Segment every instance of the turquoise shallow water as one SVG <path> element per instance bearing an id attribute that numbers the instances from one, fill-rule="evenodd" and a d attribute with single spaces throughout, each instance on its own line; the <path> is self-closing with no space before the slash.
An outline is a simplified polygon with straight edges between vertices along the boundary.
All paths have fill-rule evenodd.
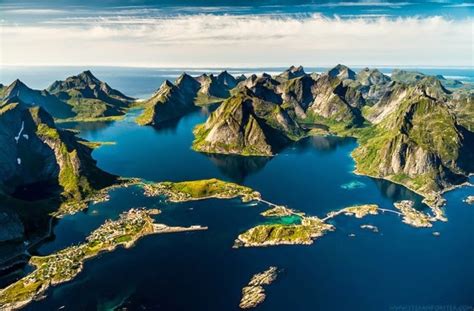
<path id="1" fill-rule="evenodd" d="M 55 237 L 38 248 L 35 253 L 47 254 L 81 241 L 104 221 L 132 207 L 159 208 L 164 212 L 156 217 L 157 221 L 172 225 L 202 224 L 209 227 L 208 231 L 149 236 L 142 239 L 131 249 L 119 249 L 86 262 L 83 272 L 74 280 L 49 290 L 46 298 L 28 306 L 26 310 L 53 310 L 63 306 L 70 310 L 100 309 L 109 310 L 120 304 L 131 310 L 237 310 L 241 289 L 254 274 L 274 264 L 283 270 L 276 282 L 267 288 L 267 300 L 256 310 L 395 310 L 424 307 L 461 308 L 474 305 L 474 247 L 474 207 L 461 202 L 464 197 L 474 193 L 473 188 L 461 188 L 446 194 L 448 223 L 436 223 L 432 229 L 416 229 L 402 223 L 400 218 L 391 214 L 383 214 L 362 219 L 340 216 L 331 221 L 337 230 L 317 240 L 310 246 L 287 246 L 264 248 L 232 249 L 236 235 L 251 227 L 270 220 L 258 215 L 267 208 L 264 204 L 242 203 L 238 200 L 209 200 L 175 204 L 164 203 L 161 199 L 144 197 L 138 187 L 112 190 L 110 201 L 90 206 L 89 210 L 59 219 L 54 228 Z M 94 150 L 93 155 L 101 168 L 118 175 L 139 177 L 154 181 L 170 180 L 175 181 L 215 177 L 248 185 L 261 192 L 265 199 L 317 216 L 352 204 L 375 203 L 384 208 L 392 208 L 393 202 L 402 199 L 413 199 L 421 210 L 425 208 L 416 194 L 392 183 L 353 174 L 353 162 L 349 154 L 356 146 L 355 140 L 332 137 L 313 137 L 292 145 L 273 158 L 246 158 L 235 156 L 210 156 L 191 151 L 192 128 L 206 119 L 206 111 L 189 115 L 158 130 L 148 127 L 139 127 L 133 123 L 137 110 L 121 122 L 63 125 L 80 130 L 80 136 L 92 140 L 117 142 Z M 359 227 L 364 223 L 379 227 L 378 234 Z M 440 232 L 439 238 L 432 235 L 436 231 Z M 285 217 L 282 221 L 295 221 Z"/>

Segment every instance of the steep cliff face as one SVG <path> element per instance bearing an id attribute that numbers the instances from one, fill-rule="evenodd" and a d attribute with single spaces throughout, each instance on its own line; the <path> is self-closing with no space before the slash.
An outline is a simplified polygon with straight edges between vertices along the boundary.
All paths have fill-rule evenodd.
<path id="1" fill-rule="evenodd" d="M 383 94 L 375 105 L 366 110 L 364 117 L 374 124 L 377 124 L 383 121 L 386 117 L 392 113 L 398 108 L 400 104 L 408 95 L 409 87 L 407 84 L 396 82 L 390 82 L 387 91 Z"/>
<path id="2" fill-rule="evenodd" d="M 294 111 L 296 118 L 303 119 L 307 117 L 306 112 L 308 108 L 312 103 L 314 99 L 313 89 L 316 85 L 316 81 L 309 75 L 304 75 L 297 78 L 290 79 L 282 84 L 279 88 L 284 105 L 290 107 Z"/>
<path id="3" fill-rule="evenodd" d="M 296 122 L 292 119 L 280 105 L 259 99 L 250 89 L 244 89 L 222 103 L 220 107 L 213 113 L 205 123 L 196 127 L 194 131 L 196 139 L 193 144 L 193 148 L 198 151 L 212 153 L 235 154 L 265 156 L 269 156 L 274 154 L 285 145 L 292 141 L 299 139 L 304 134 Z"/>
<path id="4" fill-rule="evenodd" d="M 115 177 L 104 172 L 97 168 L 91 156 L 91 149 L 80 143 L 72 133 L 57 129 L 51 116 L 42 108 L 37 106 L 33 107 L 18 101 L 14 103 L 7 104 L 0 109 L 0 143 L 3 147 L 0 151 L 0 192 L 6 195 L 28 200 L 49 197 L 61 194 L 64 199 L 80 199 L 97 189 L 107 186 L 114 181 Z"/>
<path id="5" fill-rule="evenodd" d="M 100 117 L 115 116 L 124 114 L 125 109 L 135 100 L 112 88 L 106 83 L 99 80 L 89 71 L 85 71 L 77 75 L 69 77 L 63 81 L 55 81 L 51 86 L 47 88 L 47 92 L 55 95 L 60 100 L 69 104 L 78 118 L 95 118 Z"/>
<path id="6" fill-rule="evenodd" d="M 139 125 L 150 125 L 157 126 L 162 122 L 169 120 L 175 119 L 191 111 L 196 108 L 194 105 L 194 97 L 191 93 L 192 90 L 187 83 L 179 84 L 183 87 L 181 88 L 166 80 L 152 97 L 144 103 L 145 110 L 136 120 Z"/>
<path id="7" fill-rule="evenodd" d="M 377 124 L 359 139 L 360 145 L 353 153 L 357 166 L 357 171 L 368 175 L 385 178 L 401 183 L 421 193 L 428 194 L 467 181 L 466 174 L 473 170 L 468 158 L 469 150 L 474 150 L 472 134 L 456 122 L 456 118 L 449 108 L 442 87 L 434 80 L 422 80 L 414 86 L 408 86 L 398 87 L 396 91 L 384 98 L 378 109 L 372 121 Z"/>
<path id="8" fill-rule="evenodd" d="M 386 117 L 392 113 L 400 105 L 402 101 L 417 94 L 422 95 L 437 101 L 442 102 L 449 106 L 448 104 L 451 98 L 451 92 L 446 89 L 440 82 L 439 80 L 433 77 L 424 77 L 414 84 L 409 84 L 397 82 L 392 82 L 388 84 L 387 89 L 375 105 L 366 111 L 365 117 L 371 122 L 376 124 L 381 122 Z"/>
<path id="9" fill-rule="evenodd" d="M 370 104 L 377 102 L 386 92 L 390 90 L 390 86 L 391 78 L 385 75 L 377 69 L 364 68 L 364 69 L 357 73 L 355 81 L 356 81 L 353 87 L 358 89 L 367 103 Z"/>
<path id="10" fill-rule="evenodd" d="M 308 108 L 308 112 L 314 116 L 319 116 L 328 119 L 332 121 L 344 123 L 348 126 L 359 126 L 363 121 L 359 107 L 363 106 L 363 99 L 360 92 L 352 88 L 346 82 L 341 80 L 340 78 L 334 77 L 328 74 L 324 74 L 317 79 L 312 89 L 313 95 L 314 96 L 313 101 Z"/>

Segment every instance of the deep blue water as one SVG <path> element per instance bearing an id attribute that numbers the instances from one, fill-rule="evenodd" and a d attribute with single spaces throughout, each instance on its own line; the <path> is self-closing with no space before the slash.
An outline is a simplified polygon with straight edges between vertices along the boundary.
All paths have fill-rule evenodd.
<path id="1" fill-rule="evenodd" d="M 113 190 L 110 201 L 92 205 L 88 210 L 60 219 L 54 228 L 55 238 L 38 248 L 37 254 L 48 254 L 80 241 L 108 218 L 116 218 L 120 212 L 135 207 L 159 208 L 164 212 L 156 217 L 157 221 L 172 225 L 188 225 L 197 224 L 209 226 L 208 231 L 149 236 L 142 239 L 131 249 L 119 249 L 88 261 L 80 275 L 72 281 L 49 290 L 46 298 L 27 306 L 27 310 L 53 310 L 65 305 L 66 310 L 111 309 L 119 305 L 135 310 L 237 310 L 242 288 L 254 274 L 274 264 L 283 270 L 273 285 L 267 287 L 267 300 L 255 310 L 425 310 L 415 308 L 440 306 L 444 310 L 471 310 L 463 306 L 474 306 L 474 208 L 461 200 L 474 192 L 473 188 L 461 188 L 448 193 L 446 211 L 449 221 L 435 224 L 433 228 L 417 229 L 404 224 L 397 216 L 385 214 L 358 219 L 344 216 L 333 219 L 336 230 L 317 240 L 310 246 L 287 246 L 264 248 L 232 249 L 233 241 L 240 232 L 267 220 L 259 215 L 267 206 L 244 204 L 237 200 L 209 200 L 168 205 L 157 198 L 145 198 L 137 187 Z M 261 192 L 265 199 L 320 217 L 332 210 L 359 203 L 375 203 L 390 209 L 394 201 L 405 199 L 416 200 L 418 208 L 423 209 L 419 196 L 396 184 L 352 174 L 354 164 L 349 154 L 356 146 L 354 139 L 326 138 L 309 138 L 289 147 L 273 158 L 249 158 L 233 156 L 209 156 L 191 151 L 192 128 L 206 119 L 206 112 L 198 112 L 184 117 L 159 130 L 135 125 L 132 120 L 140 111 L 132 111 L 123 122 L 71 124 L 62 125 L 80 130 L 80 136 L 93 141 L 115 141 L 116 145 L 105 145 L 92 153 L 101 169 L 123 176 L 139 177 L 155 181 L 169 180 L 176 181 L 215 177 L 245 184 Z M 116 87 L 122 86 L 128 95 L 147 94 L 165 78 L 159 75 L 151 76 L 151 70 L 137 83 L 137 71 L 118 71 L 115 80 L 109 68 L 96 75 Z M 379 227 L 379 234 L 361 229 L 360 224 L 371 224 Z M 434 231 L 440 231 L 440 237 L 432 236 Z M 105 76 L 106 70 L 110 72 L 110 78 Z"/>

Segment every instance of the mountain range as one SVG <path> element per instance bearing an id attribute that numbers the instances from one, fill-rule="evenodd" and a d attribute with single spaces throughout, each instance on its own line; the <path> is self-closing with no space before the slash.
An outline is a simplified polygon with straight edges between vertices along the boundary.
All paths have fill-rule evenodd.
<path id="1" fill-rule="evenodd" d="M 292 66 L 283 72 L 274 76 L 267 74 L 234 77 L 226 71 L 213 75 L 204 74 L 194 77 L 184 73 L 174 82 L 166 80 L 150 98 L 138 104 L 144 108 L 137 120 L 138 124 L 158 127 L 168 120 L 175 120 L 192 111 L 210 105 L 217 107 L 205 122 L 194 129 L 195 139 L 192 146 L 194 150 L 212 154 L 230 154 L 250 156 L 273 156 L 293 142 L 312 135 L 335 135 L 356 137 L 359 144 L 353 153 L 358 173 L 386 179 L 402 184 L 426 197 L 463 183 L 474 170 L 473 149 L 474 93 L 469 85 L 439 76 L 428 76 L 418 72 L 394 70 L 390 76 L 376 69 L 365 68 L 357 72 L 340 64 L 324 72 L 307 74 L 302 66 Z M 62 187 L 63 196 L 78 197 L 91 186 L 94 179 L 88 177 L 89 172 L 99 172 L 90 156 L 90 151 L 72 134 L 56 128 L 53 119 L 84 119 L 123 115 L 131 104 L 138 105 L 135 101 L 96 78 L 90 71 L 55 82 L 44 91 L 32 90 L 18 80 L 7 86 L 0 86 L 0 124 L 5 128 L 1 145 L 10 146 L 2 159 L 0 187 L 4 193 L 11 194 L 25 185 L 47 182 Z M 19 125 L 24 123 L 29 140 L 19 138 L 15 140 Z M 67 168 L 73 168 L 75 173 L 72 182 L 67 181 L 69 174 Z M 34 150 L 37 156 L 30 158 L 24 148 Z"/>
<path id="2" fill-rule="evenodd" d="M 274 76 L 267 74 L 232 79 L 224 88 L 221 83 L 216 83 L 213 92 L 219 94 L 220 104 L 204 123 L 195 128 L 194 150 L 207 153 L 232 154 L 258 156 L 272 156 L 290 143 L 315 133 L 314 129 L 328 128 L 327 134 L 357 137 L 359 145 L 353 153 L 358 173 L 386 179 L 402 184 L 426 197 L 467 181 L 467 176 L 474 171 L 472 154 L 474 149 L 472 126 L 474 106 L 472 90 L 441 76 L 428 76 L 421 73 L 397 70 L 393 71 L 393 78 L 375 69 L 366 68 L 356 72 L 343 65 L 338 65 L 326 72 L 307 74 L 302 67 L 293 66 L 282 73 Z M 167 80 L 154 96 L 159 98 L 159 104 L 153 103 L 146 109 L 153 109 L 153 121 L 140 123 L 157 125 L 163 120 L 178 117 L 208 102 L 198 102 L 202 87 L 202 76 L 195 78 L 183 74 L 174 84 Z"/>
<path id="3" fill-rule="evenodd" d="M 4 202 L 31 200 L 36 205 L 51 199 L 59 204 L 46 213 L 43 208 L 20 215 L 18 211 L 0 212 L 0 222 L 6 228 L 0 239 L 9 247 L 17 247 L 15 254 L 22 254 L 26 248 L 23 240 L 35 240 L 32 235 L 47 231 L 49 221 L 47 215 L 64 204 L 78 204 L 91 197 L 99 190 L 117 182 L 118 178 L 99 169 L 91 155 L 91 145 L 70 131 L 58 128 L 54 120 L 100 120 L 104 117 L 124 115 L 131 105 L 142 105 L 142 112 L 137 120 L 137 124 L 158 127 L 205 106 L 216 107 L 205 122 L 195 127 L 192 149 L 209 154 L 217 165 L 235 163 L 235 169 L 240 174 L 266 163 L 268 159 L 289 145 L 308 136 L 334 135 L 355 137 L 359 144 L 352 153 L 356 166 L 356 173 L 389 180 L 401 184 L 425 197 L 427 203 L 436 211 L 442 203 L 440 193 L 466 182 L 474 170 L 474 93 L 470 86 L 448 80 L 441 76 L 429 76 L 416 72 L 394 71 L 390 77 L 375 69 L 366 68 L 356 72 L 343 65 L 338 65 L 325 72 L 307 74 L 301 66 L 292 66 L 280 74 L 274 75 L 265 74 L 234 77 L 225 71 L 217 75 L 202 75 L 194 77 L 184 73 L 175 82 L 165 81 L 149 99 L 138 103 L 99 80 L 89 71 L 55 82 L 45 90 L 33 90 L 18 80 L 7 86 L 0 85 L 0 198 Z M 240 156 L 248 156 L 245 163 L 234 159 Z M 10 257 L 0 258 L 1 265 L 7 264 Z"/>
<path id="4" fill-rule="evenodd" d="M 46 90 L 35 90 L 30 88 L 20 80 L 16 80 L 8 86 L 0 85 L 0 106 L 12 100 L 19 99 L 22 103 L 36 106 L 40 106 L 43 108 L 56 119 L 80 120 L 95 120 L 99 118 L 119 116 L 124 115 L 126 110 L 135 100 L 110 87 L 107 83 L 103 82 L 98 79 L 89 71 L 85 71 L 77 75 L 69 77 L 63 81 L 56 81 L 49 86 Z"/>

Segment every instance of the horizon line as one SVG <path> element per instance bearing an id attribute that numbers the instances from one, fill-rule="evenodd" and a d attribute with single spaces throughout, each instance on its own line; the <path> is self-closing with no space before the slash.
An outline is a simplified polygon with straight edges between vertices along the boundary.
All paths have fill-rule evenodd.
<path id="1" fill-rule="evenodd" d="M 193 65 L 146 65 L 132 64 L 128 65 L 116 64 L 47 64 L 49 63 L 41 64 L 0 64 L 0 68 L 5 67 L 97 67 L 122 68 L 167 69 L 246 69 L 244 68 L 253 69 L 284 68 L 288 68 L 292 66 L 301 66 L 304 68 L 331 68 L 339 64 L 349 67 L 364 68 L 362 67 L 383 68 L 401 68 L 399 67 L 410 68 L 437 69 L 469 69 L 474 70 L 474 65 L 425 65 L 421 64 L 419 65 L 397 64 L 390 65 L 392 64 L 353 64 L 341 62 L 336 62 L 331 64 L 307 65 L 303 65 L 295 63 L 284 65 L 264 65 L 260 66 L 246 65 L 201 65 L 197 66 Z"/>

